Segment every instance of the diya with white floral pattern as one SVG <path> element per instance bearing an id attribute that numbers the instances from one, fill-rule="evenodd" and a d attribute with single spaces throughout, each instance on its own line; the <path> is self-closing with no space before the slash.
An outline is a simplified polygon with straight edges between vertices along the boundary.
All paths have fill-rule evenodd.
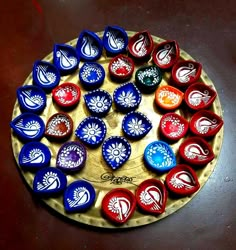
<path id="1" fill-rule="evenodd" d="M 88 146 L 92 147 L 96 147 L 100 145 L 104 139 L 106 135 L 106 131 L 107 131 L 105 123 L 102 119 L 95 117 L 87 117 L 79 124 L 75 132 L 75 134 L 82 142 Z"/>
<path id="2" fill-rule="evenodd" d="M 180 164 L 175 167 L 169 171 L 169 172 L 166 176 L 166 178 L 165 182 L 169 190 L 175 194 L 182 196 L 186 196 L 190 195 L 194 193 L 200 188 L 200 184 L 199 184 L 197 175 L 193 169 L 189 166 L 185 164 Z"/>
<path id="3" fill-rule="evenodd" d="M 155 48 L 154 49 L 152 56 L 153 61 L 159 68 L 164 69 L 168 69 L 170 68 L 178 61 L 180 52 L 179 46 L 177 42 L 173 40 L 168 40 L 161 43 L 157 44 Z"/>
<path id="4" fill-rule="evenodd" d="M 135 140 L 140 139 L 146 135 L 152 128 L 152 124 L 150 120 L 143 114 L 140 112 L 135 112 L 133 111 L 129 113 L 123 118 L 122 125 L 122 129 L 127 137 Z"/>
<path id="5" fill-rule="evenodd" d="M 224 122 L 223 122 L 222 118 L 217 115 L 213 112 L 208 110 L 200 110 L 193 115 L 190 121 L 190 129 L 192 133 L 198 136 L 205 137 L 210 137 L 216 135 L 223 125 Z"/>
<path id="6" fill-rule="evenodd" d="M 79 170 L 83 168 L 86 162 L 87 156 L 87 152 L 85 147 L 82 143 L 73 141 L 68 141 L 61 146 L 57 154 L 56 163 L 56 167 L 57 167 L 63 171 L 68 172 L 78 171 Z"/>
<path id="7" fill-rule="evenodd" d="M 163 213 L 165 210 L 167 199 L 167 191 L 164 184 L 159 180 L 152 178 L 153 179 L 148 179 L 139 184 L 138 188 L 136 190 L 136 194 L 135 194 L 138 206 L 145 212 L 150 214 L 157 215 Z"/>
<path id="8" fill-rule="evenodd" d="M 160 131 L 167 139 L 172 140 L 178 140 L 184 137 L 186 134 L 188 130 L 189 124 L 188 126 L 188 121 L 181 116 L 175 113 L 171 112 L 164 115 L 163 115 L 160 121 L 160 126 L 159 124 Z"/>
<path id="9" fill-rule="evenodd" d="M 188 163 L 194 165 L 205 165 L 210 162 L 214 159 L 214 154 L 210 144 L 204 139 L 200 137 L 194 136 L 195 137 L 190 137 L 184 140 L 181 144 L 179 148 L 179 153 L 182 159 L 183 159 Z"/>
<path id="10" fill-rule="evenodd" d="M 134 213 L 136 205 L 136 200 L 134 195 L 132 192 L 125 188 L 116 188 L 114 189 L 113 189 L 105 195 L 102 201 L 102 211 L 105 217 L 107 218 L 112 222 L 118 224 L 122 224 L 128 221 Z"/>
<path id="11" fill-rule="evenodd" d="M 131 146 L 129 142 L 123 137 L 119 136 L 112 136 L 107 139 L 104 142 L 102 146 L 102 154 L 104 159 L 108 166 L 115 170 L 121 167 L 129 158 L 131 154 Z"/>
<path id="12" fill-rule="evenodd" d="M 214 101 L 217 95 L 216 91 L 211 87 L 201 82 L 197 82 L 190 85 L 185 92 L 184 98 L 186 103 L 188 106 L 189 107 L 194 110 L 206 109 L 210 107 Z"/>
<path id="13" fill-rule="evenodd" d="M 75 107 L 74 106 L 79 102 L 81 94 L 81 91 L 78 85 L 68 82 L 66 82 L 58 86 L 52 90 L 52 96 L 53 100 L 57 103 L 57 105 L 63 108 Z"/>
<path id="14" fill-rule="evenodd" d="M 71 183 L 67 188 L 64 193 L 64 205 L 66 212 L 84 212 L 90 208 L 93 204 L 95 200 L 96 196 L 96 193 L 94 187 L 88 182 L 83 180 L 79 180 Z"/>
<path id="15" fill-rule="evenodd" d="M 73 122 L 70 116 L 66 113 L 62 112 L 60 112 L 53 114 L 48 120 L 46 126 L 45 135 L 47 138 L 57 140 L 67 140 L 72 133 L 73 127 Z"/>

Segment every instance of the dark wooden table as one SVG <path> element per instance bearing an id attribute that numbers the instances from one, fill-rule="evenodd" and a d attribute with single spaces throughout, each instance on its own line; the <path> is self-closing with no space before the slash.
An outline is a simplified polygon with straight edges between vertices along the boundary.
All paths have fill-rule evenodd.
<path id="1" fill-rule="evenodd" d="M 1 31 L 0 46 L 1 50 L 0 65 L 0 109 L 0 153 L 1 157 L 0 182 L 0 249 L 137 249 L 235 249 L 236 243 L 236 187 L 235 152 L 236 128 L 236 109 L 235 105 L 236 85 L 236 4 L 234 0 L 226 1 L 214 0 L 216 1 L 192 0 L 185 1 L 157 0 L 136 1 L 120 0 L 81 1 L 73 0 L 36 0 L 26 1 L 15 0 L 2 2 L 0 9 Z M 128 30 L 140 31 L 146 29 L 152 34 L 167 39 L 176 39 L 181 47 L 201 63 L 217 89 L 224 112 L 225 130 L 223 147 L 215 170 L 201 191 L 192 201 L 172 215 L 158 222 L 142 227 L 118 231 L 100 229 L 72 223 L 56 215 L 35 198 L 27 188 L 17 169 L 13 156 L 11 146 L 9 125 L 16 96 L 16 88 L 21 86 L 32 69 L 32 65 L 36 59 L 41 59 L 52 51 L 54 43 L 63 43 L 76 38 L 83 29 L 88 29 L 94 31 L 102 31 L 107 24 L 116 24 Z"/>

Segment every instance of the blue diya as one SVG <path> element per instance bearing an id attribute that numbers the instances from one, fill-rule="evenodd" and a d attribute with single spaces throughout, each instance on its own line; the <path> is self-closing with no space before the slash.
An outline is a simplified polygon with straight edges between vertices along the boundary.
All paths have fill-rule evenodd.
<path id="1" fill-rule="evenodd" d="M 129 113 L 123 118 L 122 124 L 122 128 L 124 132 L 127 137 L 135 140 L 139 139 L 145 136 L 152 128 L 152 124 L 150 120 L 143 114 L 140 112 L 135 112 L 133 111 Z"/>
<path id="2" fill-rule="evenodd" d="M 49 166 L 51 158 L 51 153 L 48 147 L 44 144 L 40 142 L 32 141 L 34 142 L 29 142 L 25 144 L 24 145 L 21 150 L 18 158 L 19 164 L 22 168 L 26 168 L 29 170 L 35 170 L 45 167 Z"/>
<path id="3" fill-rule="evenodd" d="M 95 200 L 96 196 L 96 193 L 94 188 L 89 182 L 82 180 L 72 182 L 65 191 L 64 196 L 64 206 L 66 211 L 69 212 L 81 212 L 85 211 L 90 208 L 93 204 Z"/>
<path id="4" fill-rule="evenodd" d="M 113 94 L 113 98 L 117 108 L 122 112 L 126 113 L 127 112 L 134 111 L 139 105 L 141 101 L 142 97 L 140 92 L 136 86 L 132 83 L 130 82 L 128 83 L 122 84 L 120 87 L 116 88 Z"/>
<path id="5" fill-rule="evenodd" d="M 114 56 L 115 55 L 126 52 L 126 50 L 128 43 L 128 36 L 125 30 L 122 28 L 118 26 L 107 26 L 105 29 L 103 37 L 103 45 L 108 54 L 109 56 L 109 54 Z"/>
<path id="6" fill-rule="evenodd" d="M 112 105 L 112 98 L 108 92 L 104 90 L 100 89 L 98 89 L 90 92 L 84 95 L 84 97 L 85 103 L 88 109 L 93 116 L 103 117 L 104 116 L 108 113 Z"/>
<path id="7" fill-rule="evenodd" d="M 26 85 L 22 87 L 19 87 L 17 90 L 17 96 L 20 107 L 23 112 L 27 112 L 38 113 L 42 112 L 46 106 L 46 95 L 45 93 L 40 87 L 32 85 Z"/>
<path id="8" fill-rule="evenodd" d="M 121 167 L 129 158 L 131 154 L 131 146 L 127 140 L 123 137 L 119 136 L 112 136 L 105 140 L 102 147 L 102 154 L 105 161 L 108 165 L 110 167 L 114 170 L 115 170 Z"/>
<path id="9" fill-rule="evenodd" d="M 144 155 L 144 160 L 146 164 L 147 167 L 154 171 L 163 172 L 165 172 L 171 169 L 176 166 L 176 158 L 174 153 L 171 147 L 166 143 L 162 141 L 155 141 L 151 143 L 145 148 Z"/>
<path id="10" fill-rule="evenodd" d="M 75 134 L 82 142 L 88 146 L 92 147 L 96 147 L 100 145 L 104 139 L 107 131 L 106 126 L 103 120 L 99 118 L 95 117 L 87 117 L 80 123 L 75 132 Z"/>
<path id="11" fill-rule="evenodd" d="M 56 162 L 56 167 L 57 167 L 63 171 L 68 172 L 78 171 L 79 170 L 83 168 L 86 162 L 87 156 L 87 152 L 85 147 L 82 143 L 78 142 L 71 141 L 64 143 L 60 148 L 57 155 Z"/>
<path id="12" fill-rule="evenodd" d="M 25 142 L 30 141 L 37 141 L 41 139 L 43 137 L 45 129 L 45 125 L 42 119 L 37 115 L 33 113 L 23 113 L 15 118 L 10 124 L 11 127 L 15 133 L 19 138 L 21 140 Z"/>
<path id="13" fill-rule="evenodd" d="M 67 75 L 73 72 L 78 68 L 78 64 L 79 62 L 75 48 L 69 45 L 61 44 L 55 44 L 54 46 L 53 55 L 53 59 L 54 63 L 59 70 L 62 75 Z"/>
<path id="14" fill-rule="evenodd" d="M 80 33 L 76 46 L 77 53 L 80 58 L 85 61 L 95 61 L 100 58 L 103 49 L 103 45 L 101 40 L 96 33 L 93 32 L 88 30 L 85 30 Z"/>
<path id="15" fill-rule="evenodd" d="M 101 86 L 105 78 L 105 71 L 103 67 L 99 64 L 94 62 L 87 62 L 85 63 L 84 63 L 79 72 L 79 78 L 84 88 L 88 90 L 95 89 Z"/>
<path id="16" fill-rule="evenodd" d="M 33 183 L 33 191 L 38 194 L 40 195 L 47 196 L 61 193 L 66 187 L 67 185 L 67 179 L 64 173 L 58 169 L 54 167 L 47 167 L 38 171 L 35 175 Z"/>
<path id="17" fill-rule="evenodd" d="M 37 61 L 34 63 L 33 70 L 33 80 L 34 84 L 40 87 L 46 91 L 48 92 L 50 91 L 58 85 L 60 81 L 60 73 L 56 66 L 48 62 L 44 61 Z"/>

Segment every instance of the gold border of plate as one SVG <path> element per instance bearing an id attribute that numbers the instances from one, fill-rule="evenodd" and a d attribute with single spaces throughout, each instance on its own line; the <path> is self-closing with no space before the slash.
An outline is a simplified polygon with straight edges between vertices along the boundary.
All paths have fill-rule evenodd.
<path id="1" fill-rule="evenodd" d="M 118 226 L 105 219 L 101 211 L 101 203 L 105 194 L 112 189 L 118 187 L 127 188 L 134 193 L 138 185 L 147 178 L 157 178 L 164 182 L 166 174 L 157 174 L 148 170 L 144 165 L 143 160 L 143 152 L 145 147 L 151 142 L 159 139 L 158 130 L 159 122 L 162 114 L 155 104 L 154 99 L 154 93 L 150 94 L 143 94 L 141 103 L 138 110 L 142 112 L 152 121 L 153 127 L 151 131 L 141 140 L 137 141 L 130 141 L 132 148 L 132 152 L 128 161 L 119 169 L 112 171 L 106 164 L 101 153 L 101 146 L 96 149 L 88 149 L 88 156 L 86 166 L 79 172 L 72 175 L 68 174 L 67 177 L 68 184 L 76 180 L 81 179 L 89 181 L 94 187 L 96 191 L 96 199 L 92 207 L 87 211 L 83 213 L 69 213 L 65 212 L 63 202 L 63 195 L 55 198 L 42 199 L 47 205 L 57 212 L 74 221 L 93 226 L 107 228 L 124 228 L 135 227 L 155 222 L 172 214 L 189 202 L 197 193 L 197 192 L 190 196 L 177 199 L 169 196 L 167 202 L 165 212 L 157 216 L 145 214 L 136 209 L 132 217 L 125 223 Z M 216 158 L 203 168 L 195 168 L 201 187 L 201 189 L 206 182 L 216 166 L 223 140 L 223 127 L 210 142 Z M 107 116 L 103 119 L 107 127 L 107 138 L 113 135 L 123 135 L 121 127 L 121 123 L 124 115 L 117 111 L 113 102 L 112 107 Z M 23 177 L 32 190 L 34 173 L 22 170 L 18 163 L 18 155 L 23 145 L 15 135 L 11 133 L 13 153 L 19 169 Z M 98 62 L 104 67 L 106 74 L 105 80 L 101 88 L 108 91 L 112 96 L 113 90 L 119 86 L 119 84 L 111 81 L 108 70 L 108 64 L 111 58 L 107 57 L 104 50 L 102 55 Z M 79 105 L 73 110 L 68 112 L 74 122 L 74 130 L 83 119 L 90 115 L 85 105 L 82 96 Z M 61 110 L 52 100 L 51 94 L 47 94 L 47 105 L 44 111 L 40 116 L 44 121 L 45 125 L 51 115 Z M 41 141 L 49 147 L 52 155 L 51 166 L 55 166 L 57 152 L 61 145 L 60 143 L 53 143 L 43 137 Z M 79 83 L 78 73 L 79 69 L 71 75 L 61 77 L 60 83 L 67 82 Z M 210 109 L 222 118 L 222 109 L 218 95 Z M 214 85 L 207 75 L 203 69 L 199 80 L 215 89 Z M 184 108 L 174 111 L 189 120 L 192 114 Z M 13 110 L 12 119 L 21 114 L 17 99 Z M 185 60 L 194 60 L 191 56 L 181 49 L 180 52 L 180 57 Z M 166 72 L 160 85 L 166 85 L 171 76 L 170 73 Z M 175 154 L 184 138 L 171 145 Z M 33 83 L 31 72 L 23 85 L 29 85 Z M 153 35 L 154 45 L 165 40 Z M 53 62 L 53 53 L 51 53 L 42 60 Z M 135 71 L 142 65 L 135 65 L 133 76 L 130 80 L 134 82 Z M 67 43 L 68 44 L 75 47 L 77 38 Z M 78 140 L 74 134 L 67 140 Z M 132 36 L 137 32 L 128 31 L 128 37 Z M 86 92 L 80 84 L 82 95 Z M 103 32 L 96 33 L 102 38 Z M 146 64 L 152 64 L 151 58 Z M 79 68 L 84 64 L 80 61 Z"/>

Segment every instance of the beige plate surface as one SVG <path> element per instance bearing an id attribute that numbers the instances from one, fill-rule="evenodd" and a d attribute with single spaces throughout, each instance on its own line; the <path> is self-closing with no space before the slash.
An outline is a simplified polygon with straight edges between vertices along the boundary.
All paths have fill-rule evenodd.
<path id="1" fill-rule="evenodd" d="M 157 221 L 171 214 L 181 208 L 194 197 L 196 193 L 192 196 L 178 199 L 172 199 L 169 197 L 167 201 L 166 211 L 162 214 L 157 216 L 143 214 L 136 209 L 135 213 L 128 222 L 118 227 L 106 220 L 101 213 L 101 203 L 104 196 L 107 192 L 114 188 L 120 187 L 130 189 L 134 194 L 137 187 L 143 180 L 150 178 L 156 178 L 164 181 L 166 174 L 159 175 L 150 171 L 144 166 L 143 159 L 143 153 L 146 146 L 151 142 L 159 139 L 158 130 L 159 121 L 162 115 L 154 103 L 154 94 L 143 95 L 141 104 L 137 110 L 142 112 L 152 121 L 153 127 L 151 131 L 141 140 L 135 142 L 131 141 L 132 151 L 130 158 L 120 169 L 113 171 L 107 166 L 103 159 L 101 152 L 101 146 L 96 149 L 88 149 L 88 157 L 85 168 L 81 171 L 73 175 L 67 175 L 68 184 L 76 180 L 81 179 L 89 181 L 94 187 L 96 191 L 96 199 L 92 208 L 85 213 L 77 213 L 69 214 L 64 211 L 63 201 L 63 197 L 44 199 L 44 202 L 57 212 L 75 221 L 94 226 L 108 228 L 123 228 L 140 226 Z M 216 165 L 219 155 L 223 139 L 223 127 L 214 138 L 210 142 L 213 148 L 215 155 L 215 159 L 203 168 L 196 170 L 201 187 L 205 184 Z M 123 135 L 121 128 L 121 123 L 124 115 L 117 111 L 113 105 L 107 116 L 103 119 L 107 127 L 107 138 L 113 135 Z M 15 159 L 20 170 L 28 185 L 32 188 L 34 173 L 24 171 L 19 167 L 18 160 L 18 155 L 23 145 L 12 132 L 12 146 Z M 104 52 L 102 56 L 98 61 L 104 68 L 106 72 L 105 80 L 101 88 L 108 91 L 112 96 L 113 90 L 120 85 L 111 81 L 108 71 L 108 65 L 110 58 L 107 58 Z M 83 98 L 81 98 L 79 105 L 73 110 L 67 113 L 72 117 L 74 123 L 74 130 L 84 118 L 90 115 L 85 105 Z M 47 106 L 41 116 L 45 124 L 51 115 L 61 110 L 53 103 L 51 94 L 47 94 Z M 49 142 L 46 138 L 42 138 L 41 142 L 47 145 L 52 153 L 51 166 L 55 167 L 56 156 L 61 144 Z M 60 84 L 64 82 L 72 82 L 80 85 L 82 91 L 82 95 L 86 93 L 79 83 L 78 74 L 78 69 L 74 74 L 61 77 Z M 222 110 L 218 96 L 210 109 L 222 118 Z M 199 80 L 215 89 L 214 85 L 205 72 L 203 70 Z M 191 114 L 186 108 L 176 110 L 176 113 L 180 114 L 187 119 L 191 118 Z M 17 100 L 13 110 L 12 119 L 21 114 Z M 167 85 L 170 78 L 170 73 L 164 73 L 162 81 L 160 85 Z M 183 60 L 194 59 L 181 49 L 180 55 Z M 183 138 L 177 142 L 171 145 L 176 154 Z M 32 84 L 32 72 L 25 81 L 23 85 Z M 51 53 L 42 60 L 53 62 L 53 55 Z M 154 45 L 163 41 L 163 39 L 153 36 Z M 67 43 L 75 47 L 77 38 Z M 136 65 L 131 81 L 134 81 L 134 76 L 136 71 L 140 66 Z M 128 31 L 129 38 L 136 33 L 135 32 Z M 74 133 L 69 140 L 77 140 Z M 103 31 L 97 34 L 102 38 Z M 152 64 L 151 59 L 147 64 Z M 81 61 L 79 68 L 83 65 Z"/>

